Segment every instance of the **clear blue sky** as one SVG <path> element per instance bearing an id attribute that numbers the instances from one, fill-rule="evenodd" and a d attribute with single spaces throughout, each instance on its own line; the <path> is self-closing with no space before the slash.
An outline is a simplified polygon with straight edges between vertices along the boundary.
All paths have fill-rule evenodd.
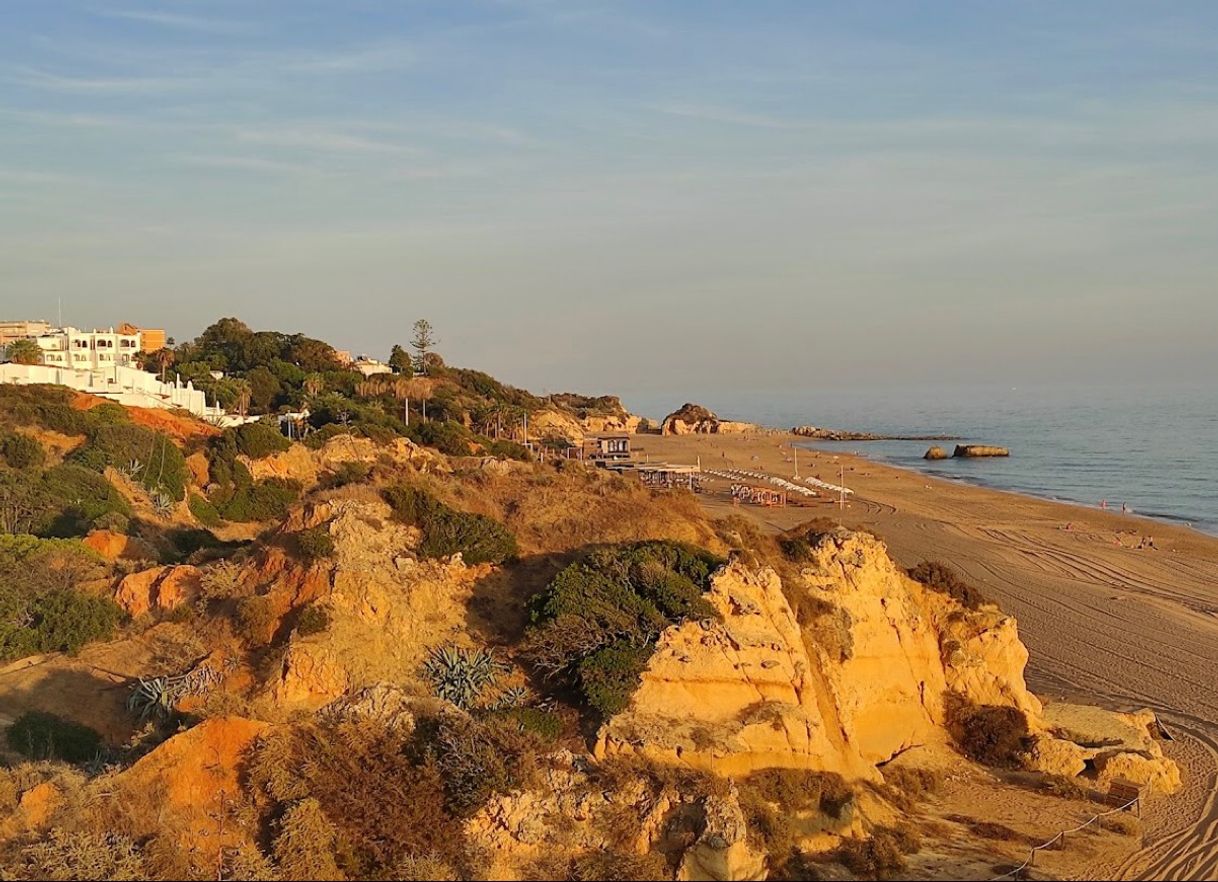
<path id="1" fill-rule="evenodd" d="M 713 400 L 717 392 L 940 380 L 1159 379 L 1213 374 L 1218 356 L 1218 4 L 1210 2 L 678 2 L 273 0 L 5 0 L 0 6 L 0 314 L 54 318 L 57 297 L 74 324 L 150 323 L 187 338 L 219 315 L 237 315 L 256 327 L 306 331 L 356 351 L 384 355 L 420 315 L 434 321 L 447 358 L 540 390 L 570 388 Z"/>

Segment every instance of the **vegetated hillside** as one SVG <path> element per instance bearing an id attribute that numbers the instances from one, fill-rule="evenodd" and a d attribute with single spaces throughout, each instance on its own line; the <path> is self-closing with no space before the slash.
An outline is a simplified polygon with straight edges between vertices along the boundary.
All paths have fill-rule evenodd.
<path id="1" fill-rule="evenodd" d="M 1064 723 L 1026 689 L 1016 623 L 939 564 L 901 572 L 875 538 L 815 524 L 774 541 L 737 522 L 709 523 L 691 493 L 659 493 L 575 461 L 449 455 L 403 436 L 338 425 L 293 444 L 263 423 L 210 435 L 145 433 L 122 407 L 78 408 L 62 389 L 3 390 L 0 479 L 8 525 L 0 543 L 0 663 L 50 652 L 39 664 L 0 667 L 0 706 L 9 717 L 0 779 L 0 875 L 14 879 L 73 878 L 797 878 L 937 875 L 945 858 L 984 874 L 1010 868 L 1027 835 L 958 809 L 977 793 L 1038 818 L 1072 818 L 1088 810 L 1086 792 L 1121 776 L 1170 792 L 1179 776 L 1150 735 L 1154 717 L 1095 713 Z"/>
<path id="2" fill-rule="evenodd" d="M 380 441 L 392 436 L 405 437 L 455 456 L 483 452 L 523 459 L 527 452 L 512 442 L 524 439 L 526 421 L 541 418 L 532 440 L 549 440 L 557 448 L 580 440 L 581 425 L 597 429 L 632 428 L 638 424 L 612 395 L 592 398 L 570 393 L 542 398 L 503 383 L 483 371 L 448 366 L 434 350 L 414 360 L 398 347 L 390 360 L 395 372 L 367 377 L 341 362 L 331 345 L 297 334 L 253 330 L 235 318 L 222 318 L 198 337 L 148 365 L 158 371 L 163 363 L 172 361 L 174 371 L 229 409 L 252 414 L 271 414 L 308 408 L 310 428 L 326 433 L 336 426 Z"/>

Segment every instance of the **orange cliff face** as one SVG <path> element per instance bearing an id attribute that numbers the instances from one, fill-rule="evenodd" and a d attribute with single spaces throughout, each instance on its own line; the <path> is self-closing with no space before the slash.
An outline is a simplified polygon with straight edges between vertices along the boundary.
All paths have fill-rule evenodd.
<path id="1" fill-rule="evenodd" d="M 989 604 L 973 610 L 910 579 L 889 557 L 883 543 L 867 534 L 841 532 L 823 536 L 797 579 L 785 586 L 775 571 L 732 563 L 715 576 L 709 595 L 722 621 L 689 622 L 665 631 L 628 709 L 602 726 L 595 751 L 599 757 L 633 754 L 735 777 L 773 766 L 834 772 L 852 780 L 880 780 L 879 766 L 911 747 L 950 747 L 952 704 L 1017 708 L 1026 718 L 1033 740 L 1026 763 L 1031 769 L 1075 775 L 1091 760 L 1097 768 L 1108 765 L 1163 793 L 1179 787 L 1179 773 L 1142 724 L 1126 742 L 1105 751 L 1051 735 L 1040 700 L 1027 689 L 1023 675 L 1029 654 L 1019 639 L 1015 620 Z M 1118 715 L 1095 710 L 1116 726 Z"/>

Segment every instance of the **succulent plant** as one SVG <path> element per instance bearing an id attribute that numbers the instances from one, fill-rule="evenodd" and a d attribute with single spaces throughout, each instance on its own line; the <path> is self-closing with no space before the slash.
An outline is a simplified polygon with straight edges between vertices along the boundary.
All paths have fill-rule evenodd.
<path id="1" fill-rule="evenodd" d="M 172 713 L 176 704 L 188 695 L 201 695 L 218 685 L 222 678 L 222 674 L 209 664 L 203 664 L 181 675 L 145 679 L 140 677 L 131 688 L 131 693 L 127 701 L 127 708 L 142 721 L 154 713 L 160 716 L 167 717 Z"/>
<path id="2" fill-rule="evenodd" d="M 154 507 L 158 514 L 165 516 L 171 515 L 175 507 L 175 501 L 167 494 L 161 491 L 159 491 L 152 495 L 152 502 Z"/>
<path id="3" fill-rule="evenodd" d="M 505 668 L 488 649 L 466 649 L 452 645 L 432 649 L 423 667 L 423 676 L 431 685 L 436 696 L 464 710 L 470 710 L 478 706 L 484 695 L 491 690 Z"/>

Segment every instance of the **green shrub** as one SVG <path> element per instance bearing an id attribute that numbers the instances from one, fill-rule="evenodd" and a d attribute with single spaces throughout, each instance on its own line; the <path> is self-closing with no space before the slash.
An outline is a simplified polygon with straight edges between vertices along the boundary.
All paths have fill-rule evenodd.
<path id="1" fill-rule="evenodd" d="M 469 456 L 472 451 L 472 444 L 476 439 L 470 431 L 457 422 L 432 419 L 426 422 L 412 423 L 408 430 L 408 436 L 417 443 L 433 448 L 444 454 L 452 456 Z"/>
<path id="2" fill-rule="evenodd" d="M 524 445 L 514 442 L 505 440 L 489 441 L 486 446 L 487 452 L 494 456 L 506 459 L 526 462 L 532 460 L 532 454 Z"/>
<path id="3" fill-rule="evenodd" d="M 86 726 L 48 713 L 38 712 L 27 712 L 17 718 L 7 732 L 7 742 L 10 748 L 28 758 L 36 761 L 59 760 L 72 763 L 82 763 L 95 759 L 102 747 L 102 739 L 98 732 Z"/>
<path id="4" fill-rule="evenodd" d="M 102 515 L 93 521 L 92 525 L 92 529 L 99 530 L 104 530 L 121 534 L 126 533 L 130 527 L 130 518 L 122 513 L 115 511 L 111 511 Z"/>
<path id="5" fill-rule="evenodd" d="M 525 641 L 525 655 L 538 671 L 577 690 L 586 705 L 605 716 L 625 708 L 654 649 L 654 642 L 666 627 L 685 620 L 716 618 L 716 612 L 703 596 L 713 571 L 721 562 L 711 554 L 691 546 L 667 542 L 641 542 L 593 552 L 585 561 L 566 567 L 530 603 L 532 624 Z"/>
<path id="6" fill-rule="evenodd" d="M 402 483 L 383 489 L 383 496 L 393 510 L 395 518 L 404 523 L 419 527 L 423 534 L 419 549 L 420 555 L 430 558 L 444 557 L 459 552 L 467 564 L 500 563 L 518 553 L 518 547 L 514 536 L 504 525 L 486 516 L 457 511 L 442 503 L 424 490 Z"/>
<path id="7" fill-rule="evenodd" d="M 295 630 L 302 636 L 307 636 L 322 633 L 329 629 L 331 622 L 331 617 L 326 608 L 315 604 L 310 604 L 300 610 L 296 621 Z"/>
<path id="8" fill-rule="evenodd" d="M 100 518 L 113 513 L 130 519 L 133 513 L 127 501 L 104 476 L 80 466 L 65 464 L 47 471 L 42 479 L 45 494 L 57 507 L 52 520 L 34 532 L 47 536 L 66 537 L 84 535 Z"/>
<path id="9" fill-rule="evenodd" d="M 962 580 L 955 570 L 942 562 L 926 560 L 908 571 L 909 577 L 936 592 L 948 595 L 970 610 L 976 610 L 990 602 L 980 591 L 970 584 Z"/>
<path id="10" fill-rule="evenodd" d="M 109 636 L 124 617 L 123 610 L 108 597 L 89 595 L 69 589 L 52 591 L 35 599 L 30 605 L 33 620 L 30 626 L 36 635 L 39 652 L 62 652 L 74 654 L 87 643 Z"/>
<path id="11" fill-rule="evenodd" d="M 213 504 L 202 495 L 193 493 L 189 497 L 188 506 L 191 513 L 199 523 L 206 527 L 212 528 L 219 527 L 224 521 Z"/>
<path id="12" fill-rule="evenodd" d="M 236 446 L 239 452 L 252 459 L 260 459 L 289 449 L 292 443 L 277 427 L 259 422 L 242 425 L 234 430 Z"/>
<path id="13" fill-rule="evenodd" d="M 87 443 L 71 455 L 71 459 L 78 464 L 99 472 L 110 466 L 130 472 L 133 479 L 151 492 L 162 492 L 175 502 L 184 498 L 188 481 L 188 472 L 182 452 L 166 435 L 137 425 L 121 424 L 99 426 L 93 430 Z"/>
<path id="14" fill-rule="evenodd" d="M 301 491 L 300 483 L 292 479 L 269 478 L 254 484 L 238 485 L 230 497 L 216 507 L 221 516 L 226 520 L 245 523 L 280 519 L 285 516 L 291 504 L 299 498 Z"/>
<path id="15" fill-rule="evenodd" d="M 321 525 L 296 532 L 294 539 L 297 552 L 302 559 L 307 562 L 312 562 L 333 557 L 336 550 L 335 544 L 326 525 Z"/>
<path id="16" fill-rule="evenodd" d="M 352 427 L 336 423 L 328 423 L 306 435 L 302 443 L 311 449 L 320 449 L 332 438 L 342 435 L 351 436 L 355 434 Z"/>
<path id="17" fill-rule="evenodd" d="M 564 727 L 562 718 L 558 714 L 533 707 L 518 707 L 494 712 L 495 715 L 518 726 L 521 731 L 530 733 L 547 742 L 552 742 L 557 740 L 561 737 Z"/>
<path id="18" fill-rule="evenodd" d="M 338 488 L 366 481 L 372 472 L 372 466 L 368 463 L 352 461 L 338 463 L 326 477 L 322 483 L 329 488 Z"/>
<path id="19" fill-rule="evenodd" d="M 73 586 L 105 576 L 106 569 L 97 555 L 76 541 L 38 539 L 31 536 L 0 536 L 0 662 L 44 652 L 75 652 L 88 642 L 108 636 L 123 617 L 122 610 L 109 598 L 85 594 Z"/>
<path id="20" fill-rule="evenodd" d="M 88 413 L 96 425 L 113 425 L 130 423 L 130 414 L 124 406 L 116 402 L 105 401 L 92 408 Z"/>
<path id="21" fill-rule="evenodd" d="M 624 641 L 620 641 L 596 652 L 581 661 L 578 670 L 579 687 L 587 704 L 606 718 L 625 709 L 638 685 L 640 676 L 652 655 L 653 647 L 649 645 L 636 646 Z"/>
<path id="22" fill-rule="evenodd" d="M 35 439 L 23 434 L 14 433 L 0 435 L 0 456 L 10 467 L 18 469 L 31 469 L 40 467 L 45 463 L 46 455 L 40 443 Z"/>

